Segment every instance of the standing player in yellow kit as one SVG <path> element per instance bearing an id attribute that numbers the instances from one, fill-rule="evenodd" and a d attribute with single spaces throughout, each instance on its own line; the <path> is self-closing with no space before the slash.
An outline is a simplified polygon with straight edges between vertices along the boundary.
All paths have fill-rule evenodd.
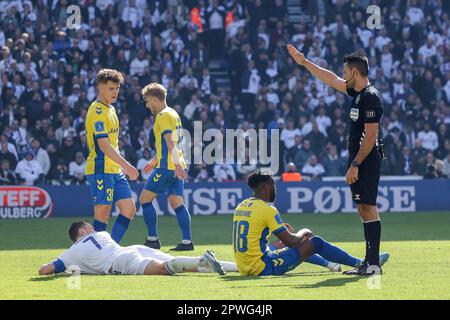
<path id="1" fill-rule="evenodd" d="M 157 214 L 152 202 L 157 195 L 167 193 L 170 205 L 175 211 L 178 223 L 182 232 L 182 241 L 172 250 L 181 251 L 187 251 L 194 250 L 191 234 L 191 219 L 188 211 L 184 204 L 183 198 L 184 190 L 184 180 L 187 176 L 185 171 L 186 165 L 181 148 L 182 134 L 182 126 L 180 118 L 177 112 L 166 104 L 166 99 L 167 91 L 163 86 L 157 83 L 151 83 L 143 88 L 142 93 L 144 99 L 147 107 L 155 117 L 154 130 L 156 150 L 156 157 L 147 164 L 144 170 L 149 171 L 153 169 L 140 196 L 140 200 L 143 210 L 144 219 L 147 226 L 147 238 L 145 245 L 158 250 L 161 246 L 157 233 Z"/>
<path id="2" fill-rule="evenodd" d="M 111 236 L 118 244 L 127 230 L 128 226 L 136 211 L 129 184 L 125 177 L 127 174 L 131 180 L 136 180 L 138 176 L 138 170 L 120 155 L 118 147 L 119 127 L 119 121 L 113 104 L 117 99 L 120 87 L 123 82 L 123 77 L 120 72 L 110 69 L 101 69 L 96 76 L 96 86 L 98 93 L 97 99 L 89 106 L 86 122 L 86 132 L 89 150 L 89 154 L 85 170 L 89 184 L 94 206 L 95 219 L 93 225 L 96 232 L 105 231 L 114 201 L 121 211 L 111 230 Z"/>

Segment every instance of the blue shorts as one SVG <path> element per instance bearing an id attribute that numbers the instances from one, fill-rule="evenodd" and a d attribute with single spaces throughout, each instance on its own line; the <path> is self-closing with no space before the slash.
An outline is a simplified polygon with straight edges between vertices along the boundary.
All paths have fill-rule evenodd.
<path id="1" fill-rule="evenodd" d="M 112 205 L 113 203 L 123 199 L 132 198 L 131 190 L 128 182 L 123 174 L 117 174 L 97 173 L 86 176 L 90 186 L 90 190 L 94 206 L 99 204 L 106 205 Z"/>
<path id="2" fill-rule="evenodd" d="M 266 265 L 265 269 L 259 274 L 260 276 L 281 275 L 285 274 L 285 273 L 294 269 L 302 262 L 300 254 L 297 248 L 292 248 L 287 247 L 277 250 L 269 251 L 261 258 Z M 273 246 L 269 246 L 270 249 L 274 248 Z"/>
<path id="3" fill-rule="evenodd" d="M 147 180 L 144 188 L 156 194 L 164 194 L 181 196 L 182 197 L 184 193 L 184 181 L 179 179 L 175 175 L 175 171 L 162 168 L 155 168 L 151 173 Z"/>

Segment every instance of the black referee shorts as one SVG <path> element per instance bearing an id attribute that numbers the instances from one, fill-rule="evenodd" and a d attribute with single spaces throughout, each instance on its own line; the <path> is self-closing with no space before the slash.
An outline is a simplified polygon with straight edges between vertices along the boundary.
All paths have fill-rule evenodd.
<path id="1" fill-rule="evenodd" d="M 358 204 L 376 205 L 376 200 L 378 192 L 378 187 L 380 178 L 381 170 L 381 156 L 376 146 L 370 153 L 360 165 L 359 170 L 358 181 L 350 185 L 353 201 Z M 348 164 L 348 168 L 350 167 L 351 163 L 356 156 L 357 152 L 350 152 Z"/>

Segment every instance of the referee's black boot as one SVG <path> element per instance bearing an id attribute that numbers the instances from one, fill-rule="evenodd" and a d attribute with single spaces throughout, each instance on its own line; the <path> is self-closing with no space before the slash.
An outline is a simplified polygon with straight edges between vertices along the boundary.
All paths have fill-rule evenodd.
<path id="1" fill-rule="evenodd" d="M 382 274 L 382 270 L 380 266 L 374 265 L 362 264 L 353 269 L 349 270 L 343 272 L 344 275 L 350 275 L 365 276 L 380 275 Z"/>
<path id="2" fill-rule="evenodd" d="M 144 244 L 146 246 L 153 249 L 158 249 L 158 251 L 161 247 L 161 244 L 159 240 L 159 239 L 152 241 L 147 239 Z"/>

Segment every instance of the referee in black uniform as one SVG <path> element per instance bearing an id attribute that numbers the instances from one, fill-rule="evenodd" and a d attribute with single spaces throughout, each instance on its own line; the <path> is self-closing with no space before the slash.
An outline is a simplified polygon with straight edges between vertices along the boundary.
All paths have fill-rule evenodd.
<path id="1" fill-rule="evenodd" d="M 378 142 L 378 131 L 383 111 L 379 93 L 368 80 L 369 66 L 367 57 L 356 53 L 348 55 L 344 58 L 344 80 L 332 72 L 316 65 L 310 61 L 292 45 L 288 45 L 288 52 L 296 63 L 304 67 L 313 75 L 328 85 L 339 91 L 347 94 L 353 98 L 349 114 L 350 121 L 349 140 L 349 161 L 346 182 L 350 185 L 353 199 L 356 204 L 360 216 L 363 222 L 366 245 L 366 255 L 364 263 L 354 269 L 344 272 L 345 274 L 366 275 L 381 274 L 379 259 L 379 253 L 381 233 L 381 223 L 376 204 L 381 166 L 381 161 L 384 154 L 382 147 Z"/>

